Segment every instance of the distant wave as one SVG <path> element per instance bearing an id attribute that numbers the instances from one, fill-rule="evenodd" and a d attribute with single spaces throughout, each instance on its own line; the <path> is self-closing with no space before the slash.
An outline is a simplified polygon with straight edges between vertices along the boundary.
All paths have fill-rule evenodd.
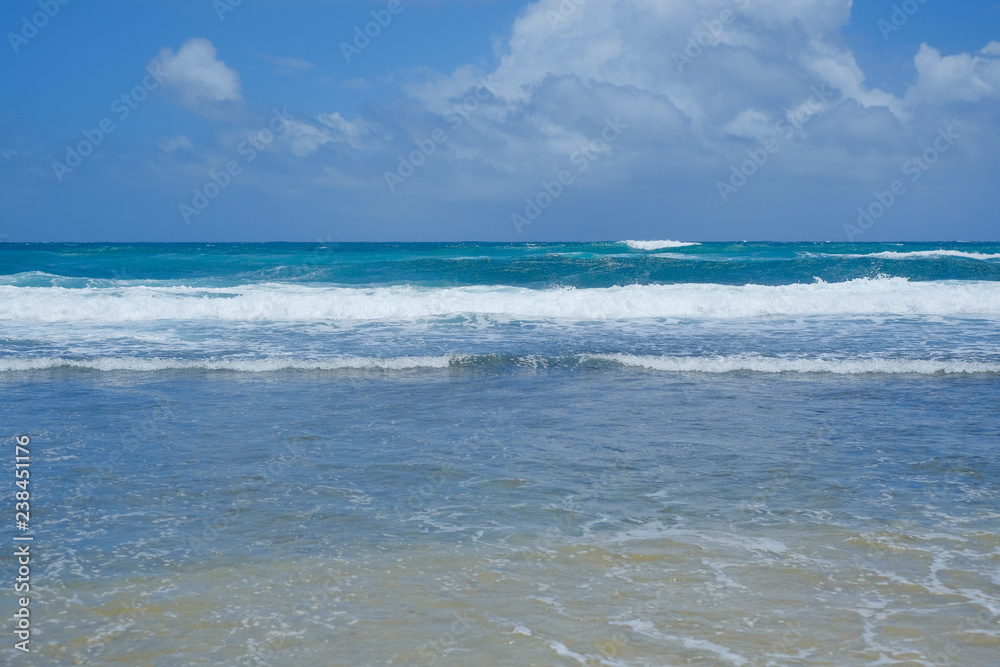
<path id="1" fill-rule="evenodd" d="M 903 252 L 887 251 L 875 253 L 857 254 L 829 254 L 823 255 L 829 257 L 850 257 L 854 258 L 863 257 L 894 259 L 946 258 L 953 257 L 981 260 L 987 260 L 1000 259 L 1000 254 L 989 254 L 940 249 L 941 250 L 932 250 Z"/>
<path id="2" fill-rule="evenodd" d="M 699 243 L 683 242 L 669 240 L 651 241 L 643 241 L 628 240 L 620 242 L 634 249 L 641 250 L 656 250 L 666 248 L 676 248 L 701 245 Z"/>
<path id="3" fill-rule="evenodd" d="M 45 281 L 50 282 L 54 280 L 61 280 L 65 277 L 41 271 L 29 271 L 20 273 L 12 274 L 0 275 L 0 284 L 10 284 L 16 282 L 22 282 L 34 279 L 40 282 Z"/>
<path id="4" fill-rule="evenodd" d="M 782 373 L 851 375 L 876 374 L 916 374 L 923 375 L 1000 373 L 1000 363 L 954 360 L 865 358 L 861 359 L 795 358 L 753 356 L 644 356 L 620 354 L 584 354 L 567 357 L 554 357 L 486 355 L 454 355 L 386 358 L 370 357 L 348 357 L 325 359 L 299 359 L 283 357 L 196 360 L 177 358 L 108 357 L 85 359 L 50 357 L 24 359 L 0 358 L 0 372 L 11 372 L 69 368 L 108 372 L 117 371 L 150 372 L 173 370 L 225 371 L 247 373 L 268 373 L 282 371 L 403 371 L 427 369 L 494 367 L 499 366 L 541 369 L 553 367 L 575 367 L 597 364 L 608 364 L 660 372 L 720 374 L 743 372 L 771 374 Z"/>
<path id="5" fill-rule="evenodd" d="M 278 284 L 249 285 L 232 288 L 203 288 L 168 286 L 139 286 L 104 288 L 16 287 L 0 285 L 0 321 L 58 322 L 225 321 L 408 321 L 464 315 L 519 319 L 614 320 L 636 318 L 748 318 L 774 316 L 841 315 L 1000 315 L 1000 291 L 996 282 L 980 281 L 910 282 L 904 278 L 880 278 L 831 283 L 820 282 L 777 286 L 700 284 L 644 285 L 582 289 L 535 289 L 495 286 L 440 288 L 406 286 L 355 288 Z"/>

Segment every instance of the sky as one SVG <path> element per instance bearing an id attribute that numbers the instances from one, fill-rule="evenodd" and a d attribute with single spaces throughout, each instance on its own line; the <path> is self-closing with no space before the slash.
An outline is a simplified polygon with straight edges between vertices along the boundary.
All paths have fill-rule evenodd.
<path id="1" fill-rule="evenodd" d="M 701 241 L 997 241 L 1000 227 L 1000 0 L 871 0 L 386 0 L 7 0 L 0 16 L 0 241 L 531 241 L 662 239 Z"/>

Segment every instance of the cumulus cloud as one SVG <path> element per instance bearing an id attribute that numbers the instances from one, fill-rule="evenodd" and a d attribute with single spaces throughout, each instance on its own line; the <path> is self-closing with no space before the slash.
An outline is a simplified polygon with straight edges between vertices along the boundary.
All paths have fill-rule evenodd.
<path id="1" fill-rule="evenodd" d="M 840 34 L 851 18 L 851 0 L 540 0 L 527 6 L 516 19 L 498 66 L 491 72 L 464 65 L 450 75 L 434 75 L 407 90 L 427 110 L 440 115 L 487 76 L 491 79 L 499 110 L 478 113 L 473 124 L 492 137 L 494 159 L 517 161 L 519 139 L 528 139 L 527 151 L 567 152 L 608 114 L 626 114 L 648 145 L 660 145 L 664 141 L 693 142 L 692 149 L 720 150 L 730 139 L 756 140 L 773 133 L 774 123 L 784 118 L 799 118 L 798 126 L 843 104 L 856 112 L 835 114 L 835 120 L 847 134 L 851 122 L 875 123 L 873 114 L 882 114 L 902 129 L 914 120 L 918 108 L 955 101 L 973 102 L 1000 95 L 1000 43 L 992 42 L 976 54 L 945 55 L 925 44 L 914 57 L 915 81 L 902 97 L 872 86 Z M 816 84 L 836 91 L 831 103 L 818 106 L 809 101 Z M 837 131 L 835 123 L 813 123 L 799 134 L 807 141 L 811 133 Z"/>
<path id="2" fill-rule="evenodd" d="M 208 103 L 237 102 L 242 99 L 238 74 L 217 57 L 217 51 L 209 40 L 202 38 L 192 38 L 183 44 L 176 53 L 170 48 L 163 48 L 151 65 L 162 71 L 164 77 L 164 85 L 177 91 L 184 103 L 193 107 Z"/>
<path id="3" fill-rule="evenodd" d="M 939 104 L 956 101 L 976 102 L 985 97 L 997 97 L 1000 93 L 1000 43 L 993 41 L 975 55 L 967 53 L 945 56 L 939 51 L 923 43 L 914 61 L 918 76 L 917 83 L 907 91 L 906 99 L 911 105 L 926 104 Z"/>
<path id="4" fill-rule="evenodd" d="M 353 149 L 372 174 L 390 171 L 437 127 L 447 131 L 447 141 L 420 172 L 428 193 L 436 177 L 442 193 L 523 190 L 551 178 L 596 140 L 609 119 L 620 119 L 629 129 L 579 180 L 610 187 L 626 178 L 697 179 L 711 184 L 734 163 L 746 159 L 746 151 L 769 139 L 780 139 L 782 156 L 767 173 L 849 175 L 896 169 L 909 141 L 919 143 L 942 122 L 954 122 L 948 102 L 978 102 L 1000 96 L 1000 42 L 992 42 L 976 53 L 944 54 L 926 44 L 914 54 L 912 83 L 899 95 L 872 85 L 842 35 L 851 18 L 852 0 L 536 0 L 523 9 L 514 22 L 507 42 L 497 46 L 497 64 L 489 69 L 468 63 L 449 73 L 408 72 L 407 99 L 386 110 L 369 107 L 351 122 L 337 113 L 321 114 L 295 124 L 289 133 L 291 152 L 300 157 L 326 155 L 321 147 Z M 859 155 L 873 160 L 860 168 Z"/>
<path id="5" fill-rule="evenodd" d="M 456 155 L 482 155 L 492 169 L 508 172 L 548 170 L 594 137 L 608 117 L 623 116 L 633 128 L 625 141 L 650 154 L 669 148 L 674 159 L 688 159 L 691 152 L 722 150 L 727 142 L 753 140 L 775 133 L 775 122 L 796 115 L 801 119 L 824 113 L 828 106 L 809 103 L 814 85 L 829 83 L 839 99 L 854 98 L 864 107 L 879 106 L 902 116 L 901 101 L 864 85 L 864 77 L 851 55 L 840 46 L 839 32 L 850 19 L 851 0 L 540 0 L 527 6 L 516 20 L 497 67 L 491 72 L 464 65 L 450 75 L 434 75 L 406 90 L 428 111 L 443 115 L 485 79 L 492 82 L 493 99 L 483 102 L 462 129 L 476 129 L 478 138 L 466 133 L 453 141 Z M 481 139 L 481 150 L 470 151 L 468 145 Z"/>
<path id="6" fill-rule="evenodd" d="M 738 69 L 742 58 L 764 76 L 752 76 L 746 83 L 780 83 L 773 78 L 782 65 L 800 63 L 808 53 L 831 50 L 827 43 L 849 20 L 851 0 L 703 0 L 697 3 L 686 0 L 541 0 L 528 7 L 515 22 L 508 47 L 494 75 L 501 83 L 501 95 L 512 100 L 525 100 L 533 89 L 550 76 L 567 76 L 668 95 L 678 94 L 694 80 L 722 69 Z"/>

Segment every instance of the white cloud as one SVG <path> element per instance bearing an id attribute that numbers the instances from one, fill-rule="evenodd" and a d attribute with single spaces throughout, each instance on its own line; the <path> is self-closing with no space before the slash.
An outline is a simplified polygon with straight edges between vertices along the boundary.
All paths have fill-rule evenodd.
<path id="1" fill-rule="evenodd" d="M 994 97 L 1000 94 L 1000 43 L 993 41 L 976 55 L 965 53 L 942 57 L 941 52 L 923 43 L 914 61 L 918 76 L 917 83 L 907 91 L 906 99 L 911 105 L 926 104 L 940 104 L 955 101 L 976 102 L 985 97 Z"/>
<path id="2" fill-rule="evenodd" d="M 850 52 L 839 52 L 822 54 L 806 63 L 807 68 L 827 83 L 842 93 L 845 98 L 854 100 L 864 108 L 883 107 L 889 110 L 899 119 L 908 118 L 908 113 L 903 107 L 903 102 L 893 95 L 877 89 L 868 90 L 864 85 L 865 76 Z"/>
<path id="3" fill-rule="evenodd" d="M 775 122 L 769 116 L 755 109 L 745 109 L 731 121 L 723 126 L 722 130 L 730 135 L 761 141 L 773 135 Z"/>
<path id="4" fill-rule="evenodd" d="M 849 22 L 851 0 L 540 0 L 529 5 L 517 18 L 498 65 L 492 73 L 464 65 L 448 76 L 434 75 L 406 90 L 429 112 L 443 114 L 488 76 L 497 99 L 484 102 L 467 124 L 483 137 L 482 161 L 501 171 L 549 170 L 599 131 L 606 118 L 621 115 L 633 126 L 628 138 L 639 152 L 654 153 L 670 147 L 669 161 L 689 160 L 691 151 L 716 151 L 739 136 L 743 140 L 774 134 L 774 123 L 803 108 L 813 85 L 833 80 L 841 97 L 853 96 L 863 105 L 880 105 L 899 110 L 898 99 L 864 87 L 864 78 L 850 53 L 840 46 L 839 31 Z M 453 139 L 454 154 L 475 155 L 469 145 L 473 137 Z M 807 116 L 826 113 L 827 105 L 808 110 Z"/>
<path id="5" fill-rule="evenodd" d="M 317 124 L 299 120 L 289 121 L 286 128 L 290 149 L 295 156 L 304 157 L 318 150 L 320 146 L 331 142 L 348 144 L 352 148 L 360 150 L 376 148 L 380 143 L 377 127 L 360 117 L 351 122 L 341 117 L 339 113 L 325 114 L 316 115 Z"/>
<path id="6" fill-rule="evenodd" d="M 840 34 L 851 18 L 852 0 L 538 0 L 524 9 L 514 23 L 510 38 L 493 73 L 463 65 L 450 75 L 431 75 L 406 89 L 428 112 L 443 114 L 488 75 L 494 83 L 499 110 L 485 103 L 470 124 L 490 139 L 494 148 L 484 155 L 511 168 L 530 160 L 536 164 L 539 151 L 562 154 L 607 115 L 626 115 L 636 128 L 632 138 L 653 147 L 666 141 L 689 142 L 692 149 L 721 150 L 732 138 L 757 139 L 773 133 L 774 121 L 794 115 L 803 120 L 823 116 L 848 101 L 856 114 L 835 114 L 828 123 L 811 122 L 800 134 L 804 142 L 822 131 L 819 143 L 831 143 L 831 132 L 852 133 L 850 122 L 874 122 L 870 113 L 887 114 L 901 129 L 914 121 L 918 107 L 956 101 L 976 101 L 1000 94 L 1000 42 L 992 42 L 978 53 L 946 56 L 925 44 L 915 58 L 916 81 L 902 98 L 866 84 L 866 76 Z M 812 88 L 823 83 L 838 93 L 829 103 L 804 109 Z"/>
<path id="7" fill-rule="evenodd" d="M 322 130 L 308 123 L 296 120 L 292 120 L 287 122 L 285 131 L 289 139 L 289 144 L 291 152 L 298 157 L 304 157 L 314 152 L 321 146 L 331 140 L 330 136 Z"/>
<path id="8" fill-rule="evenodd" d="M 942 109 L 948 101 L 996 99 L 1000 85 L 1000 41 L 971 54 L 945 55 L 926 45 L 915 54 L 912 84 L 903 95 L 871 85 L 842 34 L 851 17 L 852 0 L 536 0 L 519 13 L 492 69 L 466 63 L 450 73 L 409 70 L 408 98 L 383 109 L 369 108 L 351 121 L 333 112 L 294 122 L 287 133 L 290 152 L 299 157 L 313 156 L 331 174 L 384 173 L 438 127 L 447 131 L 447 140 L 419 172 L 424 195 L 502 197 L 519 194 L 573 165 L 572 156 L 598 138 L 608 119 L 620 118 L 628 128 L 616 145 L 578 177 L 579 182 L 607 188 L 630 179 L 678 188 L 677 183 L 705 183 L 707 191 L 756 144 L 770 138 L 780 141 L 780 155 L 761 180 L 811 175 L 847 180 L 890 174 L 943 123 L 961 123 L 953 108 Z M 328 183 L 358 182 L 329 178 Z M 373 176 L 372 187 L 385 185 Z"/>
<path id="9" fill-rule="evenodd" d="M 352 122 L 346 120 L 337 113 L 330 114 L 320 114 L 316 117 L 323 125 L 330 129 L 331 135 L 335 141 L 344 141 L 356 148 L 367 147 L 366 138 L 373 135 L 374 127 L 362 118 L 357 118 Z"/>
<path id="10" fill-rule="evenodd" d="M 202 38 L 192 38 L 183 44 L 175 54 L 171 48 L 163 48 L 152 64 L 165 74 L 164 84 L 178 92 L 185 104 L 195 107 L 205 103 L 213 103 L 242 100 L 238 74 L 222 61 L 217 59 L 217 51 L 209 40 Z"/>
<path id="11" fill-rule="evenodd" d="M 540 0 L 525 9 L 514 24 L 508 47 L 495 74 L 503 97 L 522 102 L 549 76 L 574 76 L 586 81 L 603 82 L 661 94 L 673 94 L 694 76 L 699 77 L 747 58 L 769 71 L 777 61 L 796 61 L 815 49 L 830 50 L 828 43 L 849 20 L 851 0 L 617 0 Z M 687 73 L 678 70 L 674 56 L 690 60 Z M 555 20 L 551 17 L 566 15 L 565 6 L 579 4 L 565 19 Z M 692 58 L 684 52 L 693 43 Z"/>

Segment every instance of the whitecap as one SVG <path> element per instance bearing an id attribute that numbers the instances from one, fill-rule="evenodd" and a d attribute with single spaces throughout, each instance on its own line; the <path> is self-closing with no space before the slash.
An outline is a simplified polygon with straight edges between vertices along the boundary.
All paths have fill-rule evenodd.
<path id="1" fill-rule="evenodd" d="M 930 250 L 903 252 L 887 251 L 875 253 L 855 254 L 828 254 L 823 256 L 832 257 L 865 257 L 891 259 L 911 259 L 944 258 L 953 257 L 980 260 L 991 260 L 1000 259 L 1000 254 L 991 254 L 953 250 L 940 249 L 936 250 Z"/>
<path id="2" fill-rule="evenodd" d="M 628 240 L 620 242 L 634 249 L 641 250 L 656 250 L 666 248 L 676 248 L 701 245 L 699 243 L 675 241 L 671 240 L 659 240 L 645 241 Z"/>
<path id="3" fill-rule="evenodd" d="M 584 355 L 585 359 L 610 361 L 629 367 L 638 367 L 656 371 L 705 373 L 712 374 L 742 372 L 767 373 L 820 373 L 840 375 L 885 374 L 917 374 L 921 375 L 952 374 L 1000 373 L 1000 364 L 981 361 L 956 360 L 870 358 L 846 359 L 824 358 L 791 358 L 739 355 L 698 357 L 612 354 L 602 355 Z"/>
<path id="4" fill-rule="evenodd" d="M 1000 289 L 992 281 L 943 281 L 911 282 L 904 278 L 877 277 L 840 282 L 781 285 L 731 285 L 711 284 L 631 285 L 602 288 L 559 288 L 537 289 L 503 286 L 474 286 L 439 288 L 408 286 L 357 288 L 279 284 L 246 285 L 229 288 L 204 288 L 173 286 L 135 286 L 102 288 L 18 287 L 0 285 L 0 322 L 87 322 L 91 323 L 184 321 L 267 322 L 294 322 L 423 321 L 465 315 L 534 320 L 604 321 L 657 318 L 734 319 L 792 316 L 898 315 L 903 316 L 1000 316 Z"/>

